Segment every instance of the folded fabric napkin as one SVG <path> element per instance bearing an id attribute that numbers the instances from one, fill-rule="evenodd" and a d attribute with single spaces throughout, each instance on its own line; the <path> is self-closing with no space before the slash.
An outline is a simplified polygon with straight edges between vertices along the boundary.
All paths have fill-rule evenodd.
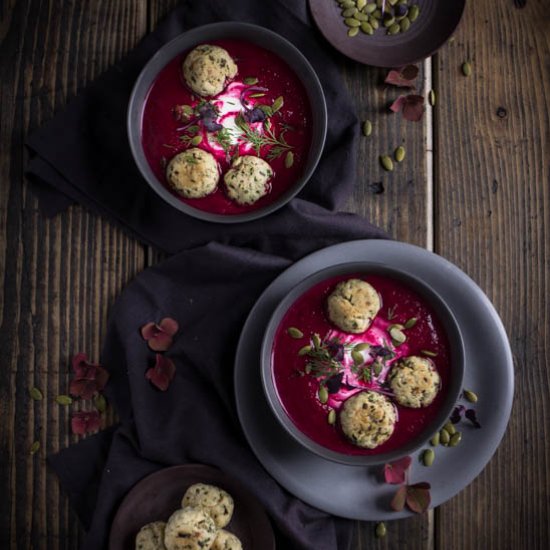
<path id="1" fill-rule="evenodd" d="M 278 485 L 260 465 L 247 444 L 236 415 L 233 386 L 233 358 L 240 331 L 250 309 L 263 290 L 289 263 L 319 248 L 345 240 L 386 237 L 383 232 L 354 215 L 333 212 L 349 194 L 354 183 L 357 121 L 337 68 L 338 59 L 310 25 L 305 1 L 274 0 L 260 4 L 253 0 L 204 0 L 185 2 L 125 58 L 74 99 L 67 108 L 27 140 L 32 154 L 28 172 L 44 211 L 51 216 L 76 201 L 117 221 L 140 239 L 170 253 L 178 253 L 160 265 L 143 272 L 127 288 L 112 310 L 101 362 L 111 374 L 106 394 L 120 416 L 121 424 L 65 450 L 50 459 L 88 533 L 84 549 L 95 550 L 106 546 L 113 516 L 124 495 L 140 478 L 167 465 L 198 462 L 218 467 L 238 479 L 261 500 L 273 521 L 279 550 L 305 549 L 330 550 L 349 548 L 352 534 L 351 522 L 329 516 L 299 501 Z M 125 121 L 128 97 L 141 68 L 160 46 L 189 28 L 220 20 L 238 20 L 261 24 L 287 37 L 307 56 L 321 79 L 328 105 L 329 128 L 325 150 L 316 172 L 299 197 L 278 212 L 254 222 L 230 225 L 208 224 L 181 214 L 159 198 L 139 175 L 128 146 Z M 177 320 L 181 330 L 167 354 L 176 364 L 176 377 L 166 392 L 159 392 L 144 376 L 155 357 L 139 334 L 140 326 L 167 316 Z"/>

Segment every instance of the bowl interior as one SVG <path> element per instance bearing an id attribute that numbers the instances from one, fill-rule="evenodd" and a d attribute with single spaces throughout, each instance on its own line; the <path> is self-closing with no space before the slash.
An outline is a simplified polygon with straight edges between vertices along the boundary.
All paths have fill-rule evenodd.
<path id="1" fill-rule="evenodd" d="M 230 223 L 250 221 L 266 215 L 276 210 L 288 202 L 302 189 L 313 173 L 321 157 L 327 130 L 327 115 L 326 104 L 321 84 L 315 72 L 307 60 L 295 46 L 281 36 L 265 28 L 251 24 L 235 22 L 222 22 L 207 25 L 193 29 L 177 37 L 162 47 L 145 66 L 137 80 L 129 101 L 127 125 L 131 150 L 136 163 L 143 176 L 152 188 L 168 203 L 179 210 L 197 218 L 211 222 Z M 234 215 L 224 215 L 200 210 L 182 201 L 170 192 L 154 174 L 145 156 L 142 144 L 141 128 L 144 108 L 148 93 L 159 72 L 175 57 L 185 51 L 205 42 L 224 39 L 233 39 L 250 42 L 274 53 L 286 62 L 299 78 L 304 86 L 311 107 L 312 125 L 312 137 L 303 174 L 285 193 L 261 209 Z"/>
<path id="2" fill-rule="evenodd" d="M 389 462 L 410 454 L 421 446 L 447 421 L 455 406 L 462 389 L 464 370 L 464 352 L 462 336 L 454 315 L 439 295 L 423 282 L 403 271 L 379 263 L 365 261 L 361 262 L 340 264 L 325 269 L 307 278 L 295 287 L 280 303 L 275 310 L 267 326 L 262 343 L 261 356 L 261 373 L 263 388 L 269 404 L 279 422 L 292 437 L 309 450 L 327 459 L 346 464 L 367 466 Z M 395 450 L 371 455 L 350 455 L 338 452 L 321 445 L 304 434 L 288 416 L 279 398 L 273 378 L 272 353 L 273 345 L 277 330 L 286 313 L 293 303 L 309 289 L 319 283 L 335 276 L 350 274 L 373 274 L 385 276 L 398 280 L 414 291 L 431 306 L 447 336 L 450 350 L 451 366 L 451 373 L 448 381 L 445 399 L 428 424 L 417 437 Z"/>

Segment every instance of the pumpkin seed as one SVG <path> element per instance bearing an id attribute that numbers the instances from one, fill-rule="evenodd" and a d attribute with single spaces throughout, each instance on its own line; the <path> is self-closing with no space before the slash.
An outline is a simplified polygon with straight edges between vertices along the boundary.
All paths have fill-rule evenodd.
<path id="1" fill-rule="evenodd" d="M 351 353 L 351 356 L 353 360 L 355 365 L 360 365 L 364 363 L 364 359 L 363 355 L 359 352 L 355 350 L 354 349 Z"/>
<path id="2" fill-rule="evenodd" d="M 384 155 L 380 156 L 380 162 L 383 168 L 387 171 L 393 171 L 394 168 L 392 159 L 388 156 L 387 155 Z"/>
<path id="3" fill-rule="evenodd" d="M 189 127 L 188 126 L 187 131 L 191 134 L 195 134 L 199 132 L 200 131 L 200 127 L 197 125 L 193 125 Z"/>
<path id="4" fill-rule="evenodd" d="M 396 343 L 401 344 L 405 342 L 407 338 L 405 334 L 399 329 L 395 327 L 391 327 L 389 330 L 389 333 L 391 337 L 395 344 Z"/>
<path id="5" fill-rule="evenodd" d="M 286 168 L 290 168 L 293 166 L 294 162 L 294 155 L 292 151 L 288 151 L 285 157 L 284 163 Z"/>
<path id="6" fill-rule="evenodd" d="M 469 390 L 464 390 L 463 394 L 465 399 L 470 402 L 473 403 L 477 403 L 478 399 L 478 396 L 473 392 Z"/>
<path id="7" fill-rule="evenodd" d="M 247 97 L 254 98 L 260 98 L 265 96 L 267 94 L 263 93 L 253 93 L 255 94 L 251 94 Z"/>
<path id="8" fill-rule="evenodd" d="M 315 333 L 312 337 L 312 341 L 315 348 L 319 348 L 321 344 L 321 340 L 319 334 Z"/>
<path id="9" fill-rule="evenodd" d="M 368 22 L 369 18 L 369 15 L 362 13 L 358 13 L 353 17 L 356 19 L 360 21 L 361 22 Z"/>
<path id="10" fill-rule="evenodd" d="M 327 420 L 330 425 L 334 425 L 336 421 L 336 411 L 333 409 L 331 409 L 328 414 L 327 419 Z"/>
<path id="11" fill-rule="evenodd" d="M 396 328 L 400 330 L 403 330 L 405 328 L 404 325 L 397 323 L 389 325 L 388 330 L 393 329 L 391 328 Z"/>
<path id="12" fill-rule="evenodd" d="M 410 329 L 414 327 L 417 323 L 418 319 L 415 317 L 411 317 L 413 318 L 408 319 L 405 324 L 404 327 L 406 329 Z"/>
<path id="13" fill-rule="evenodd" d="M 430 90 L 428 97 L 429 101 L 429 103 L 432 107 L 435 106 L 436 102 L 436 94 L 434 90 Z"/>
<path id="14" fill-rule="evenodd" d="M 271 107 L 272 111 L 272 113 L 274 113 L 280 110 L 282 107 L 284 103 L 284 99 L 283 96 L 278 96 L 274 101 Z"/>
<path id="15" fill-rule="evenodd" d="M 389 35 L 394 35 L 399 33 L 401 29 L 399 24 L 395 23 L 388 28 L 387 33 Z"/>
<path id="16" fill-rule="evenodd" d="M 360 26 L 362 32 L 368 35 L 370 35 L 374 34 L 374 30 L 372 26 L 369 22 L 365 21 L 363 23 L 362 21 L 361 28 Z"/>
<path id="17" fill-rule="evenodd" d="M 426 356 L 431 357 L 436 357 L 437 355 L 438 354 L 434 352 L 429 350 L 421 350 L 421 353 Z"/>
<path id="18" fill-rule="evenodd" d="M 369 18 L 369 22 L 373 29 L 375 30 L 379 28 L 379 20 L 372 16 Z"/>
<path id="19" fill-rule="evenodd" d="M 432 437 L 430 441 L 431 445 L 434 446 L 438 446 L 440 442 L 440 433 L 438 432 L 436 432 Z"/>
<path id="20" fill-rule="evenodd" d="M 380 9 L 376 9 L 372 14 L 372 16 L 379 20 L 382 19 L 382 13 Z"/>
<path id="21" fill-rule="evenodd" d="M 298 356 L 303 356 L 309 354 L 309 351 L 310 353 L 312 349 L 311 345 L 304 345 L 298 352 Z"/>
<path id="22" fill-rule="evenodd" d="M 358 35 L 359 31 L 359 27 L 353 27 L 349 29 L 347 33 L 349 37 L 354 37 Z"/>
<path id="23" fill-rule="evenodd" d="M 409 18 L 408 17 L 404 17 L 399 23 L 401 32 L 405 32 L 410 28 L 411 24 L 411 22 Z"/>
<path id="24" fill-rule="evenodd" d="M 304 335 L 302 331 L 295 327 L 289 327 L 287 330 L 288 335 L 293 338 L 295 339 L 299 339 L 303 338 Z"/>
<path id="25" fill-rule="evenodd" d="M 383 365 L 380 362 L 376 361 L 378 362 L 373 363 L 372 368 L 375 375 L 375 376 L 379 376 L 381 373 L 383 369 Z"/>
<path id="26" fill-rule="evenodd" d="M 449 421 L 444 426 L 444 428 L 451 436 L 455 434 L 456 433 L 456 429 L 453 423 Z"/>
<path id="27" fill-rule="evenodd" d="M 66 395 L 60 395 L 55 398 L 56 402 L 60 405 L 67 406 L 71 404 L 73 400 L 70 396 Z"/>
<path id="28" fill-rule="evenodd" d="M 472 68 L 470 62 L 464 62 L 462 65 L 462 72 L 464 76 L 470 76 L 472 71 Z"/>
<path id="29" fill-rule="evenodd" d="M 353 347 L 354 351 L 361 352 L 366 350 L 369 349 L 370 345 L 370 344 L 369 344 L 365 342 L 357 344 Z"/>
<path id="30" fill-rule="evenodd" d="M 435 453 L 433 449 L 427 449 L 423 452 L 422 457 L 422 462 L 424 466 L 429 467 L 433 465 L 435 458 Z"/>
<path id="31" fill-rule="evenodd" d="M 441 444 L 446 446 L 449 444 L 450 438 L 450 434 L 444 429 L 445 428 L 441 429 L 439 433 L 440 435 L 440 442 Z"/>
<path id="32" fill-rule="evenodd" d="M 342 11 L 342 16 L 345 18 L 353 17 L 358 11 L 356 7 L 349 7 L 351 8 L 347 8 Z"/>
<path id="33" fill-rule="evenodd" d="M 370 3 L 366 5 L 364 9 L 364 12 L 370 15 L 371 14 L 375 11 L 376 11 L 377 7 L 375 3 Z"/>
<path id="34" fill-rule="evenodd" d="M 243 79 L 243 83 L 247 85 L 254 85 L 258 83 L 258 78 L 254 77 L 247 77 Z"/>
<path id="35" fill-rule="evenodd" d="M 37 387 L 32 387 L 29 391 L 30 397 L 34 400 L 41 400 L 43 399 L 43 395 L 40 389 L 36 388 Z"/>
<path id="36" fill-rule="evenodd" d="M 29 454 L 33 455 L 39 451 L 41 445 L 39 441 L 35 441 L 31 446 L 29 452 Z"/>
<path id="37" fill-rule="evenodd" d="M 381 538 L 385 537 L 387 533 L 387 529 L 386 526 L 384 522 L 379 522 L 376 526 L 375 533 L 377 538 Z"/>
<path id="38" fill-rule="evenodd" d="M 196 146 L 200 144 L 201 143 L 203 138 L 202 137 L 201 135 L 196 135 L 190 142 L 190 143 L 192 146 Z"/>
<path id="39" fill-rule="evenodd" d="M 367 120 L 363 123 L 362 128 L 363 135 L 367 137 L 371 135 L 372 133 L 372 122 L 369 120 Z"/>
<path id="40" fill-rule="evenodd" d="M 345 0 L 342 2 L 340 2 L 341 7 L 346 8 L 356 7 L 355 6 L 355 2 L 351 0 Z"/>
<path id="41" fill-rule="evenodd" d="M 358 27 L 360 26 L 360 22 L 356 19 L 351 17 L 349 18 L 344 19 L 344 23 L 349 27 L 353 28 Z"/>
<path id="42" fill-rule="evenodd" d="M 408 17 L 412 24 L 418 17 L 420 13 L 420 9 L 419 5 L 415 4 L 410 8 L 408 13 Z"/>
<path id="43" fill-rule="evenodd" d="M 356 0 L 356 5 L 358 10 L 363 10 L 365 7 L 367 3 L 367 0 Z"/>
<path id="44" fill-rule="evenodd" d="M 383 26 L 387 28 L 388 28 L 395 24 L 395 19 L 393 16 L 389 15 L 388 17 L 387 13 L 384 17 L 383 22 Z"/>
<path id="45" fill-rule="evenodd" d="M 462 436 L 461 432 L 456 432 L 456 433 L 452 435 L 450 439 L 449 444 L 450 447 L 454 447 L 458 445 L 461 441 Z"/>
<path id="46" fill-rule="evenodd" d="M 406 152 L 405 151 L 404 147 L 400 146 L 398 147 L 397 147 L 394 153 L 395 160 L 398 162 L 402 162 L 404 160 Z"/>
<path id="47" fill-rule="evenodd" d="M 99 394 L 95 396 L 94 400 L 94 404 L 97 410 L 101 413 L 105 412 L 107 405 L 107 404 L 106 400 L 104 396 L 100 394 Z"/>
<path id="48" fill-rule="evenodd" d="M 323 385 L 322 387 L 321 385 L 318 391 L 318 397 L 320 402 L 324 404 L 328 401 L 328 392 L 327 388 Z"/>

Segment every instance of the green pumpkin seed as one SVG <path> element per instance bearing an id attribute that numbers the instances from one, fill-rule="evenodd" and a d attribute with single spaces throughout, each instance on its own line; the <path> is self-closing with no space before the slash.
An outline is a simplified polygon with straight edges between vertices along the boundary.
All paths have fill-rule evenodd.
<path id="1" fill-rule="evenodd" d="M 71 404 L 73 400 L 70 396 L 66 395 L 60 395 L 55 398 L 56 402 L 60 405 L 67 406 Z"/>
<path id="2" fill-rule="evenodd" d="M 354 37 L 358 35 L 359 31 L 359 27 L 353 27 L 349 29 L 347 33 L 349 37 Z"/>
<path id="3" fill-rule="evenodd" d="M 295 327 L 289 327 L 287 330 L 288 335 L 293 338 L 295 339 L 299 339 L 303 338 L 304 335 L 302 331 Z"/>
<path id="4" fill-rule="evenodd" d="M 454 447 L 456 446 L 461 442 L 462 436 L 461 432 L 456 432 L 456 433 L 452 435 L 450 439 L 449 444 L 450 447 Z"/>
<path id="5" fill-rule="evenodd" d="M 294 155 L 292 151 L 288 151 L 285 157 L 284 163 L 286 168 L 290 168 L 293 166 L 294 162 Z"/>
<path id="6" fill-rule="evenodd" d="M 361 22 L 366 22 L 369 20 L 369 16 L 366 14 L 360 13 L 358 13 L 354 15 L 354 18 Z"/>
<path id="7" fill-rule="evenodd" d="M 371 135 L 372 133 L 372 122 L 369 120 L 367 120 L 363 123 L 362 128 L 363 135 L 367 137 Z"/>
<path id="8" fill-rule="evenodd" d="M 336 411 L 333 409 L 331 409 L 328 414 L 327 419 L 327 420 L 330 425 L 334 425 L 336 421 Z"/>
<path id="9" fill-rule="evenodd" d="M 410 27 L 411 26 L 411 22 L 409 18 L 405 16 L 399 23 L 401 32 L 406 32 Z"/>
<path id="10" fill-rule="evenodd" d="M 356 344 L 353 349 L 353 350 L 357 352 L 361 352 L 366 350 L 369 349 L 370 345 L 370 344 L 369 344 L 365 342 L 357 344 Z"/>
<path id="11" fill-rule="evenodd" d="M 432 446 L 438 446 L 440 442 L 440 433 L 438 432 L 434 434 L 431 439 L 430 442 Z"/>
<path id="12" fill-rule="evenodd" d="M 321 345 L 321 340 L 319 334 L 315 333 L 312 337 L 312 342 L 314 346 L 314 348 L 318 349 Z"/>
<path id="13" fill-rule="evenodd" d="M 367 0 L 356 0 L 356 5 L 358 10 L 363 10 L 365 7 L 367 3 Z"/>
<path id="14" fill-rule="evenodd" d="M 439 433 L 440 435 L 440 443 L 445 446 L 449 444 L 450 439 L 450 435 L 444 428 L 442 429 L 441 429 Z"/>
<path id="15" fill-rule="evenodd" d="M 391 337 L 395 344 L 396 343 L 401 344 L 405 342 L 407 338 L 404 332 L 398 328 L 396 327 L 391 327 L 388 331 Z"/>
<path id="16" fill-rule="evenodd" d="M 383 19 L 382 18 L 382 13 L 380 9 L 376 9 L 372 14 L 373 17 L 379 20 Z"/>
<path id="17" fill-rule="evenodd" d="M 379 20 L 372 16 L 369 18 L 369 22 L 373 29 L 375 30 L 379 28 Z"/>
<path id="18" fill-rule="evenodd" d="M 357 19 L 353 18 L 346 18 L 345 20 L 344 18 L 344 23 L 349 27 L 353 28 L 361 26 L 360 25 L 360 23 Z"/>
<path id="19" fill-rule="evenodd" d="M 190 142 L 190 143 L 192 146 L 196 146 L 200 144 L 201 143 L 203 138 L 202 137 L 201 135 L 196 135 Z"/>
<path id="20" fill-rule="evenodd" d="M 326 387 L 321 385 L 318 391 L 318 397 L 320 402 L 324 404 L 328 401 L 328 391 Z"/>
<path id="21" fill-rule="evenodd" d="M 260 98 L 265 96 L 267 94 L 263 93 L 253 93 L 255 94 L 251 94 L 247 97 L 254 98 Z"/>
<path id="22" fill-rule="evenodd" d="M 389 35 L 394 35 L 399 33 L 401 29 L 400 28 L 399 23 L 398 25 L 397 23 L 392 25 L 388 28 L 387 33 Z"/>
<path id="23" fill-rule="evenodd" d="M 355 7 L 355 2 L 351 0 L 346 0 L 342 2 L 340 2 L 340 6 L 343 8 L 348 8 Z"/>
<path id="24" fill-rule="evenodd" d="M 470 62 L 464 62 L 462 65 L 462 72 L 464 76 L 470 76 L 472 71 L 472 68 Z"/>
<path id="25" fill-rule="evenodd" d="M 385 537 L 387 533 L 387 529 L 386 526 L 384 522 L 379 522 L 376 526 L 375 533 L 377 538 L 381 538 Z"/>
<path id="26" fill-rule="evenodd" d="M 420 13 L 420 7 L 416 4 L 410 8 L 408 13 L 408 17 L 412 24 L 418 17 Z"/>
<path id="27" fill-rule="evenodd" d="M 345 18 L 353 17 L 358 11 L 356 7 L 349 7 L 351 8 L 347 8 L 342 11 L 342 16 Z"/>
<path id="28" fill-rule="evenodd" d="M 451 436 L 455 434 L 456 433 L 456 429 L 453 423 L 449 421 L 444 426 L 444 428 Z"/>
<path id="29" fill-rule="evenodd" d="M 374 11 L 376 11 L 377 7 L 375 3 L 370 3 L 366 5 L 364 9 L 364 12 L 370 15 L 373 14 Z"/>
<path id="30" fill-rule="evenodd" d="M 374 30 L 372 26 L 369 22 L 366 21 L 362 23 L 360 28 L 362 32 L 368 35 L 370 35 L 374 34 Z"/>
<path id="31" fill-rule="evenodd" d="M 411 317 L 413 318 L 408 319 L 405 324 L 404 327 L 406 329 L 410 329 L 414 327 L 417 323 L 418 319 L 415 317 Z"/>
<path id="32" fill-rule="evenodd" d="M 35 441 L 31 446 L 29 452 L 29 454 L 33 455 L 39 451 L 41 445 L 39 441 Z"/>
<path id="33" fill-rule="evenodd" d="M 306 355 L 310 353 L 312 349 L 311 345 L 304 345 L 298 352 L 298 356 L 302 356 Z"/>
<path id="34" fill-rule="evenodd" d="M 36 388 L 37 387 L 32 387 L 29 391 L 30 397 L 34 400 L 41 400 L 43 399 L 43 395 L 40 389 Z"/>
<path id="35" fill-rule="evenodd" d="M 254 77 L 247 77 L 243 79 L 243 83 L 247 85 L 254 85 L 258 83 L 258 78 Z"/>
<path id="36" fill-rule="evenodd" d="M 99 413 L 104 413 L 107 407 L 107 403 L 106 400 L 104 396 L 100 394 L 99 394 L 95 396 L 94 400 L 94 404 Z"/>
<path id="37" fill-rule="evenodd" d="M 477 403 L 478 399 L 478 396 L 473 392 L 469 390 L 464 390 L 463 394 L 465 399 L 470 402 L 473 403 Z"/>
<path id="38" fill-rule="evenodd" d="M 187 131 L 191 134 L 195 134 L 199 132 L 200 131 L 200 127 L 197 125 L 193 125 L 189 127 L 188 127 Z"/>
<path id="39" fill-rule="evenodd" d="M 383 22 L 383 26 L 387 28 L 388 28 L 395 24 L 395 17 L 386 14 L 384 17 Z"/>
<path id="40" fill-rule="evenodd" d="M 397 147 L 394 153 L 395 160 L 398 162 L 402 162 L 404 160 L 406 152 L 405 151 L 404 147 L 400 146 L 398 147 Z"/>
<path id="41" fill-rule="evenodd" d="M 430 90 L 428 97 L 429 101 L 429 103 L 432 107 L 435 106 L 436 102 L 436 94 L 434 90 Z"/>
<path id="42" fill-rule="evenodd" d="M 391 328 L 396 328 L 400 330 L 403 330 L 405 328 L 404 325 L 397 323 L 389 325 L 388 330 L 393 329 Z"/>
<path id="43" fill-rule="evenodd" d="M 421 353 L 426 356 L 431 357 L 436 357 L 437 355 L 438 354 L 434 352 L 429 350 L 421 350 Z"/>
<path id="44" fill-rule="evenodd" d="M 274 101 L 271 107 L 272 111 L 272 113 L 275 113 L 281 109 L 284 104 L 284 100 L 283 96 L 278 96 Z"/>
<path id="45" fill-rule="evenodd" d="M 374 363 L 373 362 L 372 368 L 375 375 L 375 376 L 379 376 L 381 373 L 383 369 L 383 365 L 379 362 L 378 361 Z"/>
<path id="46" fill-rule="evenodd" d="M 355 350 L 354 349 L 351 353 L 351 356 L 353 360 L 355 365 L 359 365 L 363 364 L 365 360 L 362 354 L 359 352 Z"/>
<path id="47" fill-rule="evenodd" d="M 383 168 L 387 171 L 393 171 L 394 168 L 392 159 L 388 156 L 387 155 L 384 155 L 380 156 L 380 162 Z"/>
<path id="48" fill-rule="evenodd" d="M 435 458 L 435 453 L 433 449 L 427 449 L 423 452 L 422 457 L 422 462 L 424 466 L 429 467 L 433 465 Z"/>

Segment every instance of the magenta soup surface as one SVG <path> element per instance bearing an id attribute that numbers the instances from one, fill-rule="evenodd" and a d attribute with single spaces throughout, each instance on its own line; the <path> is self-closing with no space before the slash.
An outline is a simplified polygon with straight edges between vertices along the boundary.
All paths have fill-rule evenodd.
<path id="1" fill-rule="evenodd" d="M 275 54 L 252 43 L 238 40 L 215 40 L 207 43 L 222 47 L 228 51 L 238 66 L 238 73 L 221 94 L 207 99 L 219 109 L 218 122 L 225 127 L 234 128 L 235 115 L 242 111 L 241 93 L 250 87 L 242 81 L 248 78 L 258 78 L 257 86 L 268 89 L 262 92 L 264 96 L 256 98 L 245 97 L 250 106 L 261 104 L 270 106 L 281 95 L 284 100 L 283 107 L 270 118 L 275 135 L 279 137 L 286 127 L 284 138 L 291 147 L 295 159 L 291 167 L 285 167 L 285 153 L 272 161 L 266 158 L 272 148 L 267 145 L 261 148 L 259 156 L 268 161 L 275 173 L 270 182 L 270 192 L 252 205 L 240 205 L 230 200 L 224 192 L 223 175 L 229 168 L 231 160 L 209 132 L 201 127 L 198 133 L 202 138 L 201 143 L 196 146 L 213 154 L 219 163 L 222 173 L 218 187 L 215 192 L 203 198 L 187 199 L 174 192 L 168 184 L 165 175 L 165 168 L 168 161 L 177 154 L 191 147 L 180 139 L 185 132 L 181 128 L 186 125 L 174 117 L 174 106 L 179 105 L 197 106 L 203 99 L 195 95 L 187 88 L 182 75 L 182 64 L 188 51 L 177 56 L 162 69 L 150 88 L 145 103 L 142 121 L 142 145 L 147 160 L 156 177 L 180 200 L 199 210 L 226 215 L 240 214 L 260 209 L 271 203 L 287 191 L 303 174 L 311 142 L 311 111 L 306 91 L 298 77 L 286 63 Z M 239 143 L 237 147 L 239 155 L 251 154 L 258 156 L 249 143 Z M 252 123 L 252 128 L 263 132 L 262 123 Z"/>
<path id="2" fill-rule="evenodd" d="M 315 442 L 331 450 L 348 455 L 370 455 L 384 453 L 401 448 L 419 435 L 437 414 L 446 397 L 451 365 L 449 342 L 442 325 L 425 299 L 402 282 L 387 276 L 371 274 L 339 275 L 318 283 L 308 290 L 295 301 L 284 316 L 275 334 L 272 351 L 272 376 L 279 399 L 288 416 L 299 430 Z M 401 357 L 413 355 L 423 356 L 425 349 L 437 355 L 430 357 L 440 375 L 442 384 L 439 393 L 431 404 L 425 408 L 413 409 L 397 405 L 398 417 L 394 432 L 387 442 L 373 449 L 361 448 L 349 442 L 339 428 L 339 422 L 331 426 L 327 421 L 328 412 L 333 408 L 338 412 L 345 400 L 361 390 L 368 389 L 390 391 L 385 382 L 393 363 Z M 395 353 L 395 357 L 386 361 L 386 365 L 378 377 L 373 376 L 371 383 L 361 380 L 349 370 L 349 366 L 345 366 L 344 383 L 338 392 L 329 394 L 328 403 L 322 404 L 318 398 L 319 380 L 312 375 L 302 374 L 308 357 L 298 355 L 298 351 L 307 344 L 315 332 L 322 338 L 338 337 L 347 344 L 366 342 L 373 346 L 385 346 Z M 352 278 L 358 278 L 369 282 L 378 292 L 382 300 L 382 308 L 366 332 L 359 334 L 348 334 L 335 327 L 328 319 L 325 312 L 326 298 L 334 289 L 337 283 Z M 404 330 L 407 336 L 406 342 L 394 347 L 388 334 L 388 327 L 393 324 L 404 324 L 414 316 L 418 321 L 412 328 Z M 297 327 L 305 336 L 300 339 L 293 339 L 287 332 L 288 327 Z M 370 353 L 366 352 L 367 365 L 374 360 Z"/>

